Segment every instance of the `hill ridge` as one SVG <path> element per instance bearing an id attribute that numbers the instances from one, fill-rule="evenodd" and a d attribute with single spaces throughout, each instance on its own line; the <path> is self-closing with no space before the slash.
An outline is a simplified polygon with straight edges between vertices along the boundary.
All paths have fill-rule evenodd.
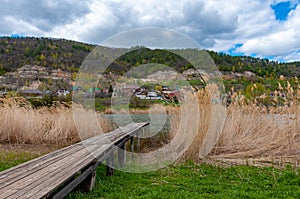
<path id="1" fill-rule="evenodd" d="M 77 72 L 86 56 L 91 52 L 96 45 L 71 40 L 43 37 L 22 37 L 18 38 L 4 37 L 0 37 L 0 75 L 8 72 L 12 72 L 25 65 L 35 65 L 42 66 L 53 69 L 59 69 L 70 72 Z M 300 62 L 282 63 L 262 58 L 256 58 L 248 56 L 232 56 L 224 53 L 220 53 L 212 51 L 207 51 L 221 71 L 226 72 L 231 72 L 244 73 L 246 70 L 254 73 L 260 77 L 270 77 L 275 78 L 281 75 L 289 77 L 300 76 Z M 157 63 L 175 66 L 176 68 L 187 69 L 191 67 L 186 65 L 186 63 L 167 52 L 160 49 L 153 49 L 145 48 L 141 50 L 130 52 L 121 57 L 112 64 L 111 70 L 117 73 L 122 69 L 138 64 L 149 63 Z"/>

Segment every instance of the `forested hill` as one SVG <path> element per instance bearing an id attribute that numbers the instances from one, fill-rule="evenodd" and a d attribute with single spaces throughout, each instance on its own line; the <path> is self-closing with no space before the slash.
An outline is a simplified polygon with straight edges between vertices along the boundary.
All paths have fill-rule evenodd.
<path id="1" fill-rule="evenodd" d="M 223 53 L 219 53 L 211 51 L 208 51 L 210 55 L 213 59 L 221 71 L 228 71 L 237 72 L 250 71 L 255 72 L 257 76 L 266 77 L 278 77 L 282 75 L 290 77 L 300 76 L 300 62 L 281 63 L 267 59 L 256 58 L 248 56 L 231 56 L 227 54 Z"/>
<path id="2" fill-rule="evenodd" d="M 0 37 L 0 69 L 2 72 L 9 72 L 14 71 L 18 68 L 26 64 L 43 66 L 47 67 L 58 68 L 69 71 L 76 71 L 80 66 L 83 60 L 94 47 L 93 45 L 62 39 L 44 38 L 38 38 L 32 37 L 20 38 Z"/>
<path id="3" fill-rule="evenodd" d="M 63 39 L 43 38 L 38 38 L 30 37 L 20 38 L 0 37 L 0 74 L 13 71 L 20 67 L 27 64 L 36 65 L 54 68 L 59 68 L 66 71 L 75 72 L 77 71 L 85 57 L 92 51 L 95 45 L 87 44 Z M 281 75 L 288 76 L 300 76 L 300 62 L 286 63 L 280 63 L 264 59 L 256 58 L 245 56 L 232 56 L 222 53 L 208 51 L 211 56 L 221 71 L 227 71 L 238 72 L 251 71 L 262 77 L 277 77 Z M 191 65 L 177 56 L 167 51 L 159 50 L 152 50 L 145 48 L 144 49 L 133 51 L 122 56 L 111 65 L 110 69 L 115 72 L 123 73 L 130 66 L 148 63 L 158 63 L 167 65 L 173 67 L 182 71 L 191 67 Z"/>

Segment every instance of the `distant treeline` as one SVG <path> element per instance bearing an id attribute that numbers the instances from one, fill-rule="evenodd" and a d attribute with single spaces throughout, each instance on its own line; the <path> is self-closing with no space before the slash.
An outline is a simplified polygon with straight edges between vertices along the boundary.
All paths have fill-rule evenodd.
<path id="1" fill-rule="evenodd" d="M 68 40 L 62 39 L 45 38 L 25 37 L 18 38 L 4 37 L 0 37 L 0 67 L 1 73 L 13 71 L 22 66 L 28 64 L 32 65 L 36 65 L 55 68 L 59 68 L 63 70 L 72 71 L 77 71 L 81 64 L 84 59 L 88 54 L 94 47 L 93 45 L 86 44 Z"/>
<path id="2" fill-rule="evenodd" d="M 208 51 L 210 55 L 217 65 L 221 71 L 226 71 L 239 72 L 250 71 L 256 73 L 257 76 L 264 77 L 272 77 L 276 78 L 282 75 L 289 77 L 296 77 L 294 76 L 300 77 L 300 62 L 280 63 L 276 61 L 272 61 L 268 59 L 256 58 L 248 56 L 231 56 L 227 54 L 223 53 L 219 53 L 211 51 Z"/>
<path id="3" fill-rule="evenodd" d="M 18 68 L 26 64 L 37 65 L 54 68 L 59 68 L 66 71 L 76 72 L 85 58 L 93 49 L 95 45 L 88 44 L 62 39 L 27 37 L 14 38 L 8 37 L 0 37 L 0 74 L 4 74 L 6 72 L 14 71 Z M 208 51 L 208 52 L 221 71 L 238 72 L 250 71 L 256 73 L 256 76 L 276 78 L 282 75 L 289 77 L 300 76 L 300 62 L 284 63 L 246 56 L 231 56 L 227 54 Z M 179 71 L 183 71 L 192 67 L 192 65 L 179 56 L 168 51 L 157 49 L 153 50 L 146 48 L 136 50 L 132 51 L 122 56 L 113 62 L 106 72 L 113 72 L 121 74 L 125 73 L 132 67 L 148 63 L 157 63 L 169 66 Z"/>

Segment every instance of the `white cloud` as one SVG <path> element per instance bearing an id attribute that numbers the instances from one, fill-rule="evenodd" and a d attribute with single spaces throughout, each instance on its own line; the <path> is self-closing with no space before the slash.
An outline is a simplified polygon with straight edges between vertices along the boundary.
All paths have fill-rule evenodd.
<path id="1" fill-rule="evenodd" d="M 22 33 L 25 34 L 39 35 L 44 34 L 44 32 L 35 26 L 27 22 L 20 19 L 19 20 L 14 18 L 10 16 L 5 16 L 0 22 L 0 26 L 6 26 L 6 24 L 10 24 L 10 26 L 5 29 L 4 34 L 8 34 L 6 35 L 13 34 L 18 34 Z"/>
<path id="2" fill-rule="evenodd" d="M 85 41 L 97 43 L 121 31 L 129 30 L 133 28 L 148 27 L 153 27 L 170 28 L 181 32 L 187 34 L 196 40 L 205 47 L 212 47 L 215 43 L 216 38 L 233 33 L 238 24 L 238 8 L 230 6 L 230 1 L 225 2 L 221 1 L 210 1 L 207 4 L 205 0 L 197 1 L 157 1 L 131 1 L 133 0 L 119 2 L 117 1 L 101 1 L 101 3 L 95 0 L 90 6 L 91 12 L 80 19 L 78 19 L 69 24 L 65 24 L 55 28 L 50 35 L 63 35 L 68 38 L 72 39 L 76 38 Z M 225 11 L 223 7 L 229 7 Z"/>
<path id="3" fill-rule="evenodd" d="M 96 1 L 89 5 L 90 12 L 82 17 L 75 20 L 67 24 L 63 24 L 55 27 L 53 29 L 49 34 L 53 37 L 62 37 L 82 41 L 88 42 L 95 43 L 99 42 L 99 39 L 103 39 L 103 36 L 110 36 L 108 35 L 103 35 L 104 32 L 108 30 L 116 28 L 116 18 L 112 12 L 111 8 L 104 3 Z"/>
<path id="4" fill-rule="evenodd" d="M 293 7 L 293 6 L 298 4 L 299 2 L 299 0 L 273 0 L 272 3 L 272 5 L 275 5 L 279 3 L 286 2 L 290 2 L 291 7 Z"/>
<path id="5" fill-rule="evenodd" d="M 236 1 L 228 0 L 212 0 L 208 1 L 202 0 L 164 0 L 143 1 L 129 0 L 123 1 L 117 0 L 64 1 L 63 3 L 54 0 L 40 1 L 36 0 L 32 1 L 20 1 L 12 0 L 3 3 L 0 9 L 0 34 L 22 33 L 26 35 L 43 36 L 50 36 L 64 38 L 93 43 L 99 43 L 117 33 L 135 28 L 150 27 L 157 27 L 173 29 L 188 35 L 199 42 L 205 48 L 220 51 L 226 51 L 232 48 L 237 44 L 244 44 L 235 51 L 244 53 L 247 55 L 256 54 L 263 57 L 274 57 L 280 59 L 295 60 L 300 53 L 295 53 L 300 50 L 300 29 L 300 6 L 290 12 L 286 21 L 277 21 L 272 7 L 270 6 L 286 0 L 240 0 Z M 300 0 L 293 0 L 291 5 L 297 5 Z"/>
<path id="6" fill-rule="evenodd" d="M 300 8 L 299 6 L 294 10 L 289 13 L 288 20 L 282 23 L 276 21 L 272 21 L 274 25 L 270 24 L 269 28 L 267 28 L 265 34 L 258 34 L 257 36 L 248 38 L 242 43 L 245 44 L 236 51 L 240 52 L 244 52 L 249 55 L 256 54 L 263 57 L 267 56 L 271 56 L 277 59 L 283 58 L 287 61 L 291 61 L 291 59 L 287 59 L 289 54 L 293 54 L 293 60 L 298 53 L 295 54 L 296 51 L 300 50 L 300 29 L 298 28 L 300 24 Z M 300 57 L 297 58 L 300 60 Z"/>

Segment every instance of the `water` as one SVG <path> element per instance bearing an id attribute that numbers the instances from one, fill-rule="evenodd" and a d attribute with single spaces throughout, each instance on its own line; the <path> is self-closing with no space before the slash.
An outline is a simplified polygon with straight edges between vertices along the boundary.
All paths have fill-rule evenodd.
<path id="1" fill-rule="evenodd" d="M 149 137 L 151 137 L 160 133 L 167 134 L 170 132 L 170 120 L 168 116 L 169 115 L 163 114 L 101 114 L 100 116 L 105 118 L 116 124 L 120 127 L 128 124 L 132 122 L 148 122 L 150 123 L 149 128 L 150 133 Z"/>

